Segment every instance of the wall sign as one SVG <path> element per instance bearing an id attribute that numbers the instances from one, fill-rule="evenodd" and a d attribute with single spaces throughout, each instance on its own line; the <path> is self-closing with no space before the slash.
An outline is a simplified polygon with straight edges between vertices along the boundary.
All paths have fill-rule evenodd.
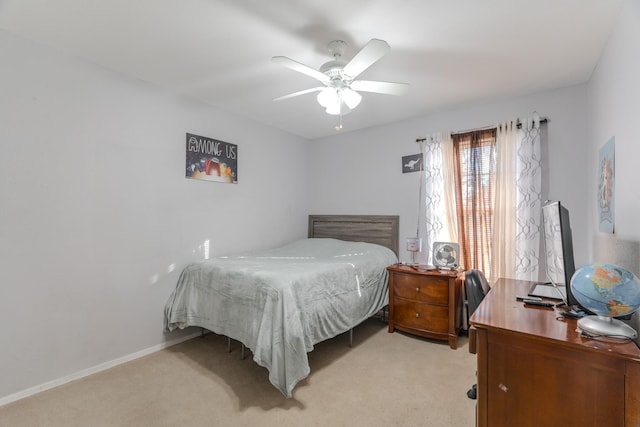
<path id="1" fill-rule="evenodd" d="M 187 133 L 186 136 L 186 178 L 236 184 L 238 179 L 238 170 L 237 163 L 238 145 L 206 137 Z"/>

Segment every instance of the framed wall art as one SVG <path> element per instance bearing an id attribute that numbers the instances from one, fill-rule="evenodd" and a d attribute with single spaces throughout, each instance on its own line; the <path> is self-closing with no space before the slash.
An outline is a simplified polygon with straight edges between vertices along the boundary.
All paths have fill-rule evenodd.
<path id="1" fill-rule="evenodd" d="M 423 170 L 424 166 L 423 165 L 423 154 L 416 154 L 414 155 L 402 156 L 402 173 L 417 172 Z"/>
<path id="2" fill-rule="evenodd" d="M 613 136 L 604 145 L 600 150 L 599 154 L 598 173 L 597 197 L 598 209 L 599 231 L 606 233 L 614 234 L 615 206 L 615 140 Z"/>
<path id="3" fill-rule="evenodd" d="M 238 145 L 203 136 L 187 133 L 186 138 L 186 178 L 218 182 L 238 184 Z"/>

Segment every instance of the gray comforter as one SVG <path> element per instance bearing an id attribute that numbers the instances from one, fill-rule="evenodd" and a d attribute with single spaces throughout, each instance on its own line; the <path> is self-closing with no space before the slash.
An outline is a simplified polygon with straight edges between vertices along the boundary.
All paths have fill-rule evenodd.
<path id="1" fill-rule="evenodd" d="M 189 326 L 198 326 L 240 341 L 252 350 L 254 362 L 269 369 L 269 381 L 287 397 L 291 397 L 294 386 L 310 373 L 307 352 L 312 351 L 315 344 L 349 330 L 388 304 L 388 275 L 386 267 L 397 262 L 397 257 L 391 250 L 375 244 L 327 239 L 303 239 L 276 249 L 229 257 L 221 257 L 190 264 L 183 270 L 176 287 L 165 306 L 165 327 L 168 331 Z"/>

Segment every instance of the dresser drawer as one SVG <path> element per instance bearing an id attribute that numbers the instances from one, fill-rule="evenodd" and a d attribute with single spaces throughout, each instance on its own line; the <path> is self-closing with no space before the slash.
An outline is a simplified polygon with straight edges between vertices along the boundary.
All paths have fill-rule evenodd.
<path id="1" fill-rule="evenodd" d="M 421 276 L 423 275 L 396 273 L 393 276 L 393 286 L 394 294 L 399 297 L 434 304 L 448 305 L 449 301 L 449 279 L 445 277 Z"/>
<path id="2" fill-rule="evenodd" d="M 414 329 L 423 330 L 439 333 L 447 333 L 449 327 L 448 316 L 449 311 L 447 306 L 436 306 L 400 298 L 396 298 L 394 305 L 394 314 L 395 324 L 399 326 L 403 326 Z"/>

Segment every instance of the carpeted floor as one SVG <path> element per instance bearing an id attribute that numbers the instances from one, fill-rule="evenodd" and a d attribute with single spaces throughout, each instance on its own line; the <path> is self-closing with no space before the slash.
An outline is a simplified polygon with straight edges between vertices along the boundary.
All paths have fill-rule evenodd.
<path id="1" fill-rule="evenodd" d="M 24 427 L 176 426 L 390 426 L 469 427 L 475 425 L 475 401 L 467 398 L 466 391 L 476 380 L 475 356 L 468 353 L 467 338 L 459 337 L 457 350 L 451 350 L 446 342 L 428 340 L 397 332 L 389 335 L 385 322 L 371 318 L 355 329 L 353 347 L 348 347 L 348 333 L 319 344 L 309 355 L 311 375 L 296 386 L 293 399 L 286 399 L 268 381 L 267 371 L 253 362 L 249 350 L 245 360 L 240 360 L 240 344 L 234 343 L 232 353 L 227 353 L 227 338 L 212 334 L 190 340 L 170 348 L 19 401 L 0 407 L 0 426 Z"/>

